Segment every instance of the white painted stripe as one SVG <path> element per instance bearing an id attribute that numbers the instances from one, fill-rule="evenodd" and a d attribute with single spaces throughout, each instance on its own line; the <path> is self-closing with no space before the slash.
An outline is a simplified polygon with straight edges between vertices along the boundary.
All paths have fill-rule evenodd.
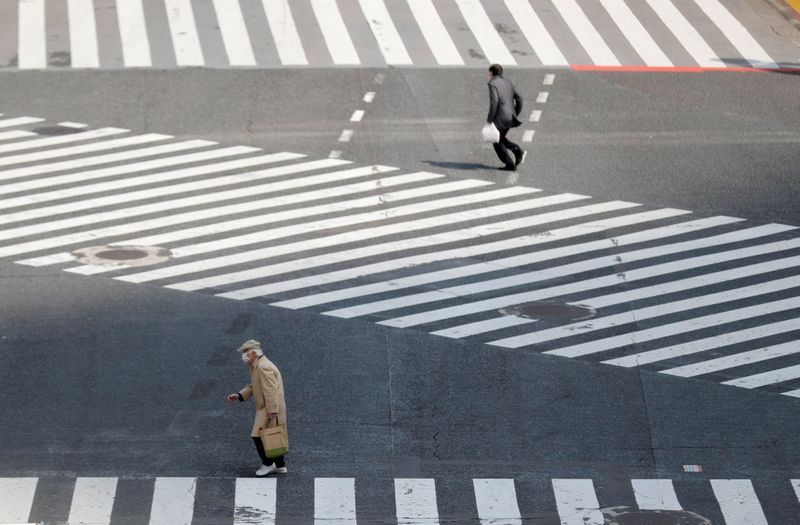
<path id="1" fill-rule="evenodd" d="M 117 482 L 117 477 L 78 477 L 76 481 L 68 519 L 68 523 L 85 523 L 95 525 L 109 524 L 116 492 Z"/>
<path id="2" fill-rule="evenodd" d="M 578 322 L 492 342 L 493 345 L 511 348 L 517 348 L 579 334 L 583 334 L 673 313 L 785 289 L 800 285 L 800 279 L 790 277 L 769 282 L 662 304 L 593 319 L 591 323 Z M 597 309 L 614 305 L 677 292 L 754 276 L 794 266 L 800 265 L 800 256 L 781 259 L 732 269 L 630 290 L 582 301 L 581 304 Z"/>
<path id="3" fill-rule="evenodd" d="M 798 390 L 794 390 L 786 392 L 782 392 L 781 395 L 789 396 L 791 397 L 800 398 L 800 389 L 796 389 Z"/>
<path id="4" fill-rule="evenodd" d="M 793 380 L 800 378 L 800 365 L 795 365 L 789 367 L 783 368 L 723 382 L 722 384 L 735 386 L 750 389 L 757 388 L 782 382 Z"/>
<path id="5" fill-rule="evenodd" d="M 408 257 L 291 280 L 255 288 L 236 291 L 224 295 L 233 298 L 247 298 L 290 290 L 333 283 L 411 266 L 417 266 L 443 260 L 473 257 L 513 249 L 527 248 L 602 231 L 626 225 L 661 219 L 689 212 L 678 210 L 658 210 L 614 219 L 606 219 L 548 231 L 536 236 L 526 235 L 509 239 Z M 430 282 L 440 279 L 448 279 L 449 273 L 430 272 L 407 278 L 354 287 L 302 297 L 274 304 L 282 307 L 295 309 L 378 293 L 416 285 L 416 277 L 422 282 Z M 520 229 L 526 229 L 557 221 L 583 217 L 612 210 L 611 204 L 617 204 L 623 210 L 622 203 L 634 208 L 635 204 L 614 202 L 601 205 L 592 205 L 571 209 L 571 214 L 565 217 L 561 212 L 543 214 L 522 219 L 516 219 L 488 225 L 484 228 L 470 229 L 464 240 Z"/>
<path id="6" fill-rule="evenodd" d="M 800 479 L 793 479 L 792 478 L 791 483 L 797 496 L 798 500 L 800 500 Z"/>
<path id="7" fill-rule="evenodd" d="M 65 121 L 63 122 L 59 122 L 58 125 L 63 127 L 67 127 L 77 129 L 83 129 L 89 127 L 88 124 L 73 122 L 69 121 Z"/>
<path id="8" fill-rule="evenodd" d="M 71 183 L 88 181 L 118 175 L 163 168 L 172 166 L 245 154 L 248 148 L 241 146 L 199 153 L 183 155 L 161 159 L 140 162 L 64 175 L 19 182 L 0 186 L 0 194 L 11 193 Z M 215 168 L 233 166 L 227 162 L 200 167 L 176 170 L 100 183 L 43 192 L 0 200 L 0 209 L 32 204 L 39 204 L 76 196 L 84 196 L 99 192 L 120 190 L 156 182 L 165 182 L 214 172 Z M 0 215 L 0 224 L 14 222 L 14 216 Z M 83 204 L 76 202 L 72 211 L 87 205 L 91 207 L 90 203 Z M 50 208 L 39 210 L 39 216 L 49 215 Z"/>
<path id="9" fill-rule="evenodd" d="M 374 92 L 368 92 L 363 96 L 363 101 L 367 103 L 372 103 L 375 98 L 376 93 Z"/>
<path id="10" fill-rule="evenodd" d="M 434 57 L 439 65 L 463 65 L 464 62 L 457 49 L 431 0 L 407 0 L 410 9 Z"/>
<path id="11" fill-rule="evenodd" d="M 544 79 L 543 81 L 543 85 L 553 85 L 555 78 L 555 74 L 547 74 Z"/>
<path id="12" fill-rule="evenodd" d="M 329 158 L 333 158 L 337 159 L 341 157 L 342 153 L 342 151 L 340 150 L 332 150 L 329 155 Z"/>
<path id="13" fill-rule="evenodd" d="M 480 45 L 488 62 L 504 64 L 505 66 L 512 65 L 516 65 L 516 62 L 498 33 L 479 0 L 455 0 L 461 13 L 468 25 L 470 30 Z"/>
<path id="14" fill-rule="evenodd" d="M 274 42 L 282 65 L 307 65 L 308 63 L 291 11 L 288 0 L 261 0 L 265 11 Z"/>
<path id="15" fill-rule="evenodd" d="M 81 145 L 10 156 L 0 157 L 0 166 L 5 166 L 22 163 L 31 162 L 36 162 L 59 157 L 70 156 L 131 146 L 157 141 L 166 140 L 172 138 L 171 136 L 158 134 L 147 134 Z M 1 171 L 0 178 L 2 177 Z"/>
<path id="16" fill-rule="evenodd" d="M 683 15 L 672 2 L 666 2 L 662 0 L 647 0 L 648 4 L 675 36 L 684 48 L 701 67 L 724 67 L 725 65 L 697 31 Z"/>
<path id="17" fill-rule="evenodd" d="M 527 143 L 528 142 L 532 142 L 533 138 L 534 138 L 535 130 L 526 130 L 523 134 L 522 140 Z"/>
<path id="18" fill-rule="evenodd" d="M 604 41 L 601 35 L 597 32 L 584 12 L 575 0 L 551 0 L 553 4 L 594 63 L 595 65 L 604 66 L 619 66 L 620 63 L 614 54 Z"/>
<path id="19" fill-rule="evenodd" d="M 212 141 L 194 140 L 130 150 L 117 153 L 107 154 L 45 164 L 41 164 L 8 170 L 0 171 L 0 181 L 5 182 L 13 179 L 60 171 L 86 168 L 92 166 L 136 159 L 144 157 L 162 155 L 215 145 Z M 42 187 L 46 187 L 65 182 L 82 182 L 87 180 L 86 175 L 90 171 L 74 174 L 42 178 L 37 178 L 36 180 L 0 185 L 0 194 L 28 190 Z M 162 139 L 150 137 L 139 136 L 143 143 Z"/>
<path id="20" fill-rule="evenodd" d="M 592 480 L 588 479 L 553 479 L 552 484 L 557 508 L 562 525 L 603 525 L 606 521 L 599 509 L 600 508 L 594 488 Z"/>
<path id="21" fill-rule="evenodd" d="M 714 359 L 661 371 L 661 373 L 682 377 L 694 377 L 719 371 L 748 365 L 772 359 L 793 355 L 800 353 L 800 345 L 795 341 L 791 342 L 739 353 Z M 795 325 L 787 331 L 800 329 L 800 321 L 791 320 L 776 324 Z"/>
<path id="22" fill-rule="evenodd" d="M 164 0 L 177 66 L 203 66 L 205 63 L 196 26 L 191 0 Z"/>
<path id="23" fill-rule="evenodd" d="M 149 522 L 150 525 L 191 525 L 194 512 L 194 508 L 197 479 L 192 477 L 158 477 L 155 482 Z"/>
<path id="24" fill-rule="evenodd" d="M 800 308 L 800 297 L 793 298 L 756 305 L 698 317 L 685 321 L 677 322 L 635 332 L 614 338 L 608 338 L 597 341 L 592 353 L 600 352 L 613 348 L 631 344 L 631 340 L 638 343 L 721 325 L 746 319 Z M 681 345 L 653 350 L 606 361 L 603 363 L 630 368 L 711 349 L 747 340 L 748 335 L 743 339 L 741 333 L 735 331 L 732 335 L 726 333 Z M 763 333 L 770 335 L 775 326 L 767 325 L 760 328 Z M 759 330 L 751 329 L 748 333 L 758 335 Z M 792 330 L 797 329 L 796 325 L 788 328 Z M 784 324 L 781 328 L 787 328 Z"/>
<path id="25" fill-rule="evenodd" d="M 0 478 L 0 510 L 0 523 L 27 523 L 30 515 L 35 494 L 38 478 L 32 477 L 28 478 Z"/>
<path id="26" fill-rule="evenodd" d="M 714 22 L 739 52 L 753 67 L 762 68 L 778 68 L 778 65 L 758 43 L 747 30 L 742 23 L 737 20 L 725 6 L 717 0 L 695 0 L 710 20 Z"/>
<path id="27" fill-rule="evenodd" d="M 353 135 L 354 134 L 353 130 L 343 130 L 340 135 L 339 139 L 337 140 L 340 142 L 349 142 Z"/>
<path id="28" fill-rule="evenodd" d="M 239 0 L 212 0 L 227 57 L 231 66 L 253 66 L 257 65 L 246 24 L 240 6 Z"/>
<path id="29" fill-rule="evenodd" d="M 18 7 L 18 65 L 20 69 L 43 69 L 47 67 L 47 56 L 45 10 L 45 0 L 19 0 Z"/>
<path id="30" fill-rule="evenodd" d="M 276 517 L 277 482 L 275 478 L 258 479 L 248 478 L 236 478 L 234 517 L 234 525 L 258 524 L 265 525 L 274 525 Z"/>
<path id="31" fill-rule="evenodd" d="M 125 67 L 152 67 L 151 53 L 142 0 L 116 0 L 116 8 L 124 62 Z"/>
<path id="32" fill-rule="evenodd" d="M 431 332 L 432 335 L 454 338 L 461 338 L 522 325 L 537 322 L 536 319 L 525 318 L 514 316 L 502 316 L 496 318 L 470 323 L 442 330 Z"/>
<path id="33" fill-rule="evenodd" d="M 435 484 L 435 479 L 414 479 L 396 478 L 394 482 L 395 488 L 395 497 L 397 525 L 439 525 L 439 520 Z"/>
<path id="34" fill-rule="evenodd" d="M 34 123 L 43 122 L 45 119 L 33 117 L 17 117 L 8 119 L 0 120 L 0 128 L 4 128 L 27 125 Z"/>
<path id="35" fill-rule="evenodd" d="M 605 9 L 620 29 L 633 48 L 643 60 L 647 66 L 656 67 L 669 67 L 674 65 L 663 52 L 633 13 L 624 0 L 599 0 Z"/>
<path id="36" fill-rule="evenodd" d="M 659 510 L 678 511 L 683 510 L 681 505 L 678 500 L 674 489 L 672 480 L 666 479 L 632 479 L 631 482 L 638 508 L 641 510 Z"/>
<path id="37" fill-rule="evenodd" d="M 539 122 L 541 118 L 542 112 L 542 110 L 533 110 L 530 115 L 529 120 L 531 122 Z"/>
<path id="38" fill-rule="evenodd" d="M 548 99 L 549 93 L 547 92 L 539 92 L 537 96 L 536 103 L 546 103 Z"/>
<path id="39" fill-rule="evenodd" d="M 50 137 L 28 140 L 12 144 L 7 144 L 0 146 L 0 154 L 29 149 L 39 148 L 100 138 L 127 133 L 129 130 L 118 128 L 103 128 L 95 130 L 62 136 Z M 2 121 L 0 121 L 0 127 L 2 127 Z"/>
<path id="40" fill-rule="evenodd" d="M 99 68 L 99 56 L 95 15 L 94 0 L 68 0 L 68 11 L 70 42 L 71 64 L 72 68 Z"/>
<path id="41" fill-rule="evenodd" d="M 473 483 L 478 516 L 482 525 L 522 525 L 522 520 L 518 505 L 514 479 L 473 479 Z"/>
<path id="42" fill-rule="evenodd" d="M 568 62 L 561 52 L 547 29 L 530 4 L 528 0 L 505 0 L 505 4 L 515 20 L 517 27 L 521 30 L 544 66 L 567 66 Z"/>
<path id="43" fill-rule="evenodd" d="M 355 110 L 353 114 L 350 119 L 351 122 L 360 122 L 364 116 L 365 112 L 364 110 Z"/>
<path id="44" fill-rule="evenodd" d="M 412 65 L 413 63 L 392 20 L 383 0 L 359 0 L 359 4 L 377 42 L 380 50 L 383 55 L 385 60 L 388 65 Z"/>
<path id="45" fill-rule="evenodd" d="M 25 138 L 38 135 L 36 133 L 28 131 L 20 130 L 15 130 L 11 131 L 0 132 L 0 141 L 13 140 L 21 138 Z"/>
<path id="46" fill-rule="evenodd" d="M 64 252 L 34 259 L 15 261 L 20 264 L 37 267 L 70 262 L 75 260 L 71 253 Z"/>
<path id="47" fill-rule="evenodd" d="M 311 0 L 312 8 L 332 59 L 335 65 L 360 65 L 360 60 L 338 7 L 336 0 Z"/>
<path id="48" fill-rule="evenodd" d="M 382 321 L 377 324 L 398 327 L 407 327 L 501 308 L 511 305 L 569 294 L 609 286 L 616 286 L 623 280 L 627 282 L 717 263 L 749 256 L 761 255 L 769 250 L 788 250 L 795 245 L 800 246 L 800 238 L 795 241 L 786 241 L 692 258 L 631 270 L 621 276 L 616 273 L 609 275 L 548 288 L 493 298 L 434 310 Z M 705 239 L 634 252 L 639 260 L 669 253 L 678 253 L 700 248 L 734 242 L 755 235 L 759 236 L 768 235 L 769 227 L 759 227 Z M 595 270 L 601 265 L 612 269 L 620 262 L 615 256 L 605 257 L 603 262 L 594 261 L 586 261 L 543 270 L 534 275 L 528 274 L 528 279 L 540 280 L 571 275 L 579 272 Z M 447 298 L 439 291 L 433 291 L 426 294 L 417 294 L 417 300 L 429 302 L 453 298 L 451 293 Z M 506 285 L 511 280 L 498 280 L 498 285 Z M 626 257 L 622 264 L 633 260 Z M 486 290 L 489 286 L 483 285 L 481 289 Z"/>
<path id="49" fill-rule="evenodd" d="M 711 484 L 716 498 L 720 506 L 726 525 L 768 525 L 760 503 L 750 480 L 720 480 L 712 479 Z"/>
<path id="50" fill-rule="evenodd" d="M 314 484 L 315 488 L 314 507 L 315 525 L 356 525 L 355 478 L 314 478 Z"/>

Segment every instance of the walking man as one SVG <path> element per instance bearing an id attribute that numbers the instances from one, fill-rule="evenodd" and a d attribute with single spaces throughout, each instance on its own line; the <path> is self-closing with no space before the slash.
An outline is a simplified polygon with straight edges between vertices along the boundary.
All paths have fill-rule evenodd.
<path id="1" fill-rule="evenodd" d="M 230 402 L 245 401 L 252 397 L 255 402 L 255 419 L 251 434 L 262 464 L 254 474 L 259 477 L 274 473 L 287 473 L 284 456 L 273 458 L 268 458 L 259 433 L 259 429 L 275 426 L 281 423 L 286 425 L 286 410 L 282 378 L 279 370 L 263 353 L 260 342 L 253 340 L 248 340 L 237 349 L 250 371 L 251 383 L 237 393 L 231 393 L 227 397 Z"/>
<path id="2" fill-rule="evenodd" d="M 496 154 L 504 165 L 500 170 L 513 171 L 524 161 L 525 152 L 519 146 L 508 139 L 507 134 L 511 128 L 519 126 L 521 123 L 517 117 L 521 113 L 523 102 L 522 97 L 517 93 L 511 81 L 504 78 L 502 65 L 492 64 L 489 69 L 489 80 L 488 84 L 490 105 L 486 123 L 494 123 L 500 134 L 500 139 L 498 143 L 493 144 Z"/>

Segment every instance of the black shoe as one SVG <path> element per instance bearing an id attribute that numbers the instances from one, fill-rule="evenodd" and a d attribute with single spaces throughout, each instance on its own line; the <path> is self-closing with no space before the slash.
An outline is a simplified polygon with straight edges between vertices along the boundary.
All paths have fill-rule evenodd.
<path id="1" fill-rule="evenodd" d="M 526 151 L 522 150 L 521 150 L 520 154 L 515 154 L 515 166 L 518 166 L 524 163 L 527 153 Z"/>
<path id="2" fill-rule="evenodd" d="M 512 166 L 504 166 L 499 168 L 499 170 L 506 171 L 516 171 L 516 166 L 510 165 Z"/>

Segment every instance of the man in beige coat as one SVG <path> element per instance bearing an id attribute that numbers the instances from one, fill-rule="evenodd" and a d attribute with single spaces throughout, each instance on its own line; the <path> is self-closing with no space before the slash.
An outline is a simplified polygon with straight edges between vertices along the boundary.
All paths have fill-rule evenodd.
<path id="1" fill-rule="evenodd" d="M 280 423 L 286 425 L 287 421 L 282 378 L 279 369 L 268 359 L 263 354 L 260 342 L 253 340 L 248 340 L 237 349 L 242 355 L 242 360 L 246 363 L 250 370 L 251 383 L 237 393 L 228 394 L 228 401 L 245 401 L 252 397 L 255 402 L 256 415 L 251 435 L 262 463 L 255 475 L 259 477 L 265 476 L 271 473 L 287 473 L 284 456 L 268 459 L 258 431 L 262 428 L 275 426 Z"/>

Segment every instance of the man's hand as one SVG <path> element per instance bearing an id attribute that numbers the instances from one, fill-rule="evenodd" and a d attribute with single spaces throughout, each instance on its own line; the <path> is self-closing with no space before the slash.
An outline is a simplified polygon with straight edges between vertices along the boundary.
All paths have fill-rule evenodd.
<path id="1" fill-rule="evenodd" d="M 239 400 L 239 394 L 237 393 L 232 393 L 227 396 L 227 400 L 231 402 L 238 402 Z"/>

